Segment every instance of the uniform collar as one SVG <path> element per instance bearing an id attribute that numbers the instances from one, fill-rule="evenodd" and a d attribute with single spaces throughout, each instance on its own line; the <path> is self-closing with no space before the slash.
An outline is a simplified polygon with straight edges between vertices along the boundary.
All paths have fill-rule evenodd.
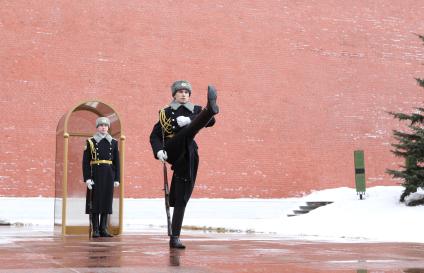
<path id="1" fill-rule="evenodd" d="M 112 141 L 112 137 L 108 134 L 103 135 L 98 132 L 95 132 L 97 133 L 93 135 L 93 137 L 97 143 L 101 141 L 103 138 L 107 138 L 106 139 L 110 144 Z"/>
<path id="2" fill-rule="evenodd" d="M 184 104 L 179 103 L 174 100 L 170 103 L 170 107 L 174 110 L 176 110 L 181 106 L 182 106 L 189 110 L 189 111 L 193 113 L 194 111 L 194 104 L 193 104 L 190 102 L 188 102 Z"/>

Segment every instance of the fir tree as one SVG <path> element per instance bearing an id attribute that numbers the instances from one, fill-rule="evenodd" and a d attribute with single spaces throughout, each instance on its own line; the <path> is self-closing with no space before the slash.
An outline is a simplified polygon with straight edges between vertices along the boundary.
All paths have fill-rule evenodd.
<path id="1" fill-rule="evenodd" d="M 400 201 L 404 202 L 406 197 L 410 194 L 416 192 L 420 187 L 424 188 L 424 107 L 416 107 L 414 113 L 410 114 L 391 112 L 389 112 L 393 117 L 401 121 L 408 122 L 409 131 L 405 132 L 397 130 L 393 130 L 394 137 L 397 141 L 397 143 L 391 145 L 395 148 L 391 152 L 398 157 L 403 157 L 405 160 L 405 165 L 401 166 L 401 170 L 388 170 L 386 171 L 395 178 L 399 178 L 403 181 L 402 186 L 405 188 L 400 197 Z M 424 198 L 409 203 L 408 205 L 415 205 L 424 204 Z M 417 78 L 416 80 L 419 85 L 424 88 L 424 79 Z M 420 39 L 424 41 L 424 36 L 418 35 Z"/>

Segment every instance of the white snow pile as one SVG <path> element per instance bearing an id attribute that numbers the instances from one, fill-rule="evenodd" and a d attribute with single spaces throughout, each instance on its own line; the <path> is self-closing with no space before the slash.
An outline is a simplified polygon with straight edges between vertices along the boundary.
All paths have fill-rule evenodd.
<path id="1" fill-rule="evenodd" d="M 364 200 L 359 199 L 354 189 L 346 187 L 317 191 L 303 197 L 295 198 L 269 199 L 191 199 L 186 210 L 183 233 L 188 233 L 190 229 L 198 229 L 223 232 L 247 232 L 272 235 L 279 238 L 290 239 L 336 241 L 343 241 L 414 242 L 424 243 L 423 229 L 424 225 L 424 206 L 409 207 L 398 201 L 403 190 L 402 186 L 378 186 L 367 189 Z M 20 223 L 24 225 L 43 226 L 53 226 L 54 198 L 22 198 L 0 197 L 0 223 Z M 154 199 L 124 199 L 124 232 L 166 231 L 166 218 L 163 198 Z M 290 217 L 286 215 L 291 214 L 301 206 L 305 206 L 307 201 L 329 201 L 333 203 L 315 209 L 306 214 Z M 420 191 L 412 195 L 408 199 L 414 199 L 424 195 L 424 191 Z"/>

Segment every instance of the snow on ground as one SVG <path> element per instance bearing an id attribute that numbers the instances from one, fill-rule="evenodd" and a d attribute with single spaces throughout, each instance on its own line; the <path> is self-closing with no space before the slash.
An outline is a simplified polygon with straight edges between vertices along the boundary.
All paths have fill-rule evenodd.
<path id="1" fill-rule="evenodd" d="M 360 200 L 356 194 L 355 189 L 345 187 L 314 192 L 306 196 L 297 198 L 265 199 L 191 199 L 187 207 L 184 222 L 184 226 L 192 228 L 211 228 L 212 230 L 220 228 L 235 232 L 253 232 L 291 239 L 362 242 L 367 241 L 390 242 L 415 242 L 424 243 L 424 236 L 422 231 L 424 226 L 424 206 L 408 207 L 398 201 L 403 188 L 399 186 L 380 186 L 368 188 L 364 199 Z M 54 198 L 18 198 L 0 197 L 0 222 L 18 223 L 37 226 L 53 226 Z M 153 229 L 165 231 L 166 219 L 163 199 L 124 199 L 124 232 L 135 232 Z M 332 201 L 333 203 L 313 210 L 306 214 L 293 217 L 286 216 L 304 204 L 308 201 Z"/>

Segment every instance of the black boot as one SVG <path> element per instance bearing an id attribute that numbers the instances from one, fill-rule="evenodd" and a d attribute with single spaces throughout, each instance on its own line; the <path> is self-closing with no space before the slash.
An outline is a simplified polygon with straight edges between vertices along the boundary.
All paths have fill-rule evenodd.
<path id="1" fill-rule="evenodd" d="M 108 233 L 107 229 L 108 221 L 108 214 L 104 213 L 102 213 L 100 219 L 100 236 L 103 237 L 113 237 L 112 235 Z"/>
<path id="2" fill-rule="evenodd" d="M 184 217 L 185 207 L 174 207 L 174 211 L 173 212 L 171 228 L 172 228 L 172 235 L 169 243 L 171 248 L 175 248 L 184 249 L 185 247 L 181 242 L 179 238 L 181 230 L 183 219 Z"/>
<path id="3" fill-rule="evenodd" d="M 92 215 L 91 213 L 92 229 L 92 238 L 96 238 L 100 237 L 99 228 L 99 214 L 95 213 L 93 213 Z"/>
<path id="4" fill-rule="evenodd" d="M 194 137 L 202 128 L 204 128 L 219 111 L 219 107 L 216 103 L 217 95 L 215 88 L 211 86 L 208 86 L 208 100 L 207 105 L 191 122 L 187 127 L 186 136 L 190 137 Z"/>
<path id="5" fill-rule="evenodd" d="M 170 239 L 170 243 L 169 241 L 170 248 L 184 249 L 186 248 L 185 245 L 182 244 L 179 238 L 179 236 L 171 236 Z"/>
<path id="6" fill-rule="evenodd" d="M 215 115 L 219 113 L 219 108 L 217 104 L 216 105 L 217 95 L 216 88 L 210 85 L 208 87 L 208 97 L 207 95 L 208 100 L 206 108 Z"/>

